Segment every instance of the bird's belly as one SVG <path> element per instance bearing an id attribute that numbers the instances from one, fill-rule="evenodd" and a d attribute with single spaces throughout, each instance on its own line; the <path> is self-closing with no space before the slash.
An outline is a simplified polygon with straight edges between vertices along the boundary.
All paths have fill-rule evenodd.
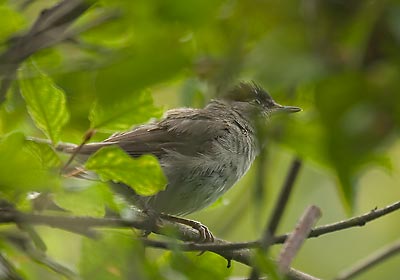
<path id="1" fill-rule="evenodd" d="M 158 212 L 177 215 L 185 215 L 199 210 L 213 203 L 229 189 L 244 175 L 250 166 L 253 159 L 246 158 L 238 156 L 235 160 L 224 160 L 222 157 L 215 160 L 208 159 L 201 163 L 187 160 L 185 165 L 177 163 L 169 165 L 162 165 L 165 173 L 168 179 L 168 185 L 166 190 L 160 192 L 148 200 L 148 207 Z"/>

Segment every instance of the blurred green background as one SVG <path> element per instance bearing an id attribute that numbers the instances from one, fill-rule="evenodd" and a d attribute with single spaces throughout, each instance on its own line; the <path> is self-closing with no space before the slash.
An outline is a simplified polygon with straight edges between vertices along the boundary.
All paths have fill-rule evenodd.
<path id="1" fill-rule="evenodd" d="M 395 202 L 400 195 L 400 143 L 398 139 L 400 122 L 400 1 L 376 0 L 314 0 L 292 1 L 243 0 L 141 1 L 92 1 L 93 5 L 73 26 L 83 26 L 110 11 L 117 11 L 119 16 L 53 47 L 33 54 L 30 62 L 62 90 L 66 98 L 69 120 L 61 129 L 59 137 L 62 141 L 79 143 L 89 127 L 98 129 L 94 140 L 103 139 L 112 133 L 160 116 L 163 110 L 180 106 L 201 107 L 223 90 L 242 80 L 253 80 L 262 85 L 280 104 L 301 106 L 304 112 L 285 117 L 275 118 L 268 123 L 267 144 L 263 153 L 246 176 L 221 200 L 213 206 L 191 216 L 207 225 L 216 236 L 232 241 L 244 241 L 259 238 L 291 161 L 296 154 L 305 161 L 279 230 L 283 233 L 292 230 L 301 213 L 310 203 L 319 206 L 323 215 L 318 225 L 335 222 Z M 39 232 L 48 247 L 48 255 L 69 267 L 80 270 L 85 279 L 118 279 L 128 275 L 136 275 L 136 279 L 216 279 L 232 276 L 247 276 L 250 269 L 237 263 L 227 270 L 225 260 L 210 253 L 197 257 L 193 254 L 167 253 L 153 249 L 142 250 L 139 244 L 132 244 L 129 231 L 108 231 L 104 240 L 96 242 L 54 229 L 39 228 Z M 27 191 L 44 191 L 53 193 L 58 204 L 76 214 L 100 216 L 104 214 L 104 205 L 115 204 L 105 188 L 77 180 L 59 178 L 57 171 L 62 163 L 42 147 L 34 153 L 18 149 L 24 145 L 22 135 L 45 137 L 25 107 L 29 99 L 20 95 L 20 81 L 16 80 L 0 108 L 0 132 L 2 139 L 0 150 L 0 195 L 25 210 L 30 210 L 26 197 Z M 307 241 L 294 262 L 294 267 L 317 277 L 330 280 L 340 271 L 385 245 L 397 239 L 400 226 L 398 212 L 361 227 L 334 233 Z M 56 1 L 4 1 L 0 2 L 2 17 L 0 27 L 1 51 L 6 50 L 10 43 L 9 38 L 27 30 L 42 9 L 52 6 Z M 19 251 L 2 239 L 0 246 L 21 273 L 29 279 L 58 279 L 58 275 L 32 262 Z M 398 279 L 400 257 L 396 256 L 356 279 Z M 116 108 L 130 113 L 116 121 L 101 125 L 102 117 L 112 115 Z M 23 71 L 29 66 L 22 65 L 18 78 L 36 78 L 40 74 Z M 54 161 L 50 165 L 46 159 L 50 154 Z M 274 246 L 273 255 L 279 252 L 280 246 Z M 2 230 L 13 230 L 11 226 L 1 226 Z M 124 274 L 134 269 L 137 274 Z"/>

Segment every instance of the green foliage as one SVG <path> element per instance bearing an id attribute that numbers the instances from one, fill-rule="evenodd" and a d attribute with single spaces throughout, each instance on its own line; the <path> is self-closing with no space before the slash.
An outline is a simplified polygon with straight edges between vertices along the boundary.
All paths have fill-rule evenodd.
<path id="1" fill-rule="evenodd" d="M 126 184 L 132 187 L 137 194 L 147 196 L 155 194 L 161 190 L 165 189 L 167 182 L 163 172 L 156 158 L 151 155 L 144 155 L 138 158 L 133 158 L 126 154 L 123 150 L 118 147 L 105 147 L 93 154 L 87 161 L 85 165 L 87 169 L 95 171 L 103 180 L 110 180 Z"/>
<path id="2" fill-rule="evenodd" d="M 20 78 L 20 82 L 21 92 L 27 104 L 28 111 L 38 128 L 42 130 L 45 135 L 51 139 L 54 144 L 59 141 L 62 128 L 68 122 L 69 114 L 66 105 L 66 100 L 64 92 L 54 84 L 50 78 L 31 64 L 27 64 L 28 74 L 36 76 L 33 78 L 29 78 L 25 76 Z"/>
<path id="3" fill-rule="evenodd" d="M 161 116 L 163 107 L 187 106 L 201 107 L 211 98 L 238 80 L 254 80 L 264 86 L 279 103 L 303 107 L 303 112 L 291 116 L 277 117 L 267 123 L 267 179 L 269 183 L 266 198 L 260 197 L 260 212 L 267 213 L 274 193 L 285 175 L 281 172 L 268 172 L 282 165 L 281 158 L 298 154 L 305 162 L 305 178 L 312 178 L 312 190 L 304 194 L 305 183 L 299 187 L 303 199 L 294 198 L 290 210 L 305 204 L 320 204 L 325 195 L 315 198 L 314 193 L 324 192 L 322 186 L 335 186 L 342 203 L 341 207 L 323 209 L 330 223 L 333 218 L 342 219 L 342 207 L 349 213 L 361 210 L 357 207 L 369 197 L 368 209 L 383 204 L 373 192 L 369 194 L 362 182 L 365 174 L 377 167 L 396 172 L 396 154 L 393 148 L 400 132 L 400 51 L 400 4 L 396 1 L 228 1 L 196 0 L 150 1 L 99 0 L 73 24 L 73 28 L 83 28 L 84 32 L 56 45 L 33 54 L 33 63 L 22 64 L 4 103 L 0 105 L 0 197 L 8 200 L 22 210 L 30 209 L 26 195 L 30 191 L 51 192 L 56 204 L 69 211 L 65 215 L 85 215 L 103 217 L 106 207 L 118 212 L 122 208 L 104 182 L 88 183 L 59 176 L 67 158 L 54 150 L 53 145 L 60 141 L 79 142 L 88 129 L 96 130 L 95 140 L 102 139 L 112 132 L 124 130 Z M 82 240 L 82 251 L 70 253 L 65 248 L 63 237 L 45 231 L 38 233 L 49 238 L 48 247 L 72 266 L 78 261 L 83 279 L 222 279 L 234 274 L 248 275 L 248 270 L 229 270 L 221 257 L 207 253 L 199 257 L 193 254 L 146 252 L 127 231 L 107 231 L 102 240 Z M 157 160 L 147 155 L 134 159 L 116 147 L 107 147 L 92 155 L 87 162 L 78 156 L 71 166 L 82 165 L 98 174 L 103 181 L 111 180 L 125 183 L 141 195 L 152 195 L 165 188 L 167 183 Z M 28 29 L 40 12 L 57 1 L 0 1 L 0 50 L 2 54 Z M 56 276 L 24 259 L 22 251 L 11 254 L 12 261 L 34 280 Z M 226 208 L 222 197 L 210 211 L 225 211 L 210 228 L 218 228 L 222 219 L 240 223 L 236 213 L 248 213 L 232 202 Z M 0 56 L 0 79 L 5 76 L 14 55 Z M 52 145 L 25 141 L 26 137 L 42 134 L 51 141 Z M 262 271 L 273 271 L 273 266 L 262 253 L 257 260 Z M 249 224 L 239 224 L 240 234 L 234 238 L 248 240 Z M 237 204 L 249 204 L 241 192 Z M 379 193 L 384 196 L 389 188 L 379 185 Z M 102 17 L 110 14 L 117 15 L 101 22 Z M 213 215 L 205 215 L 204 222 L 208 224 Z M 335 278 L 330 271 L 321 278 Z M 316 171 L 325 181 L 315 179 Z M 234 225 L 219 232 L 229 232 Z M 317 271 L 314 260 L 310 266 Z M 329 203 L 337 198 L 329 196 Z M 246 181 L 246 194 L 250 184 Z M 259 224 L 255 234 L 259 236 Z M 27 46 L 19 46 L 21 51 Z"/>
<path id="4" fill-rule="evenodd" d="M 168 262 L 175 271 L 179 272 L 187 277 L 191 279 L 199 280 L 207 278 L 214 279 L 226 279 L 231 275 L 231 270 L 227 266 L 227 261 L 223 258 L 217 255 L 210 253 L 206 253 L 199 257 L 198 254 L 194 253 L 183 254 L 179 252 L 173 252 L 165 256 L 164 261 L 168 260 Z"/>
<path id="5" fill-rule="evenodd" d="M 22 15 L 21 15 L 16 11 L 4 3 L 0 3 L 0 13 L 2 16 L 2 20 L 8 24 L 1 24 L 0 27 L 0 42 L 10 39 L 10 35 L 11 36 L 15 35 L 15 33 L 25 26 L 25 20 Z"/>
<path id="6" fill-rule="evenodd" d="M 126 130 L 132 127 L 133 125 L 142 123 L 147 121 L 153 117 L 159 117 L 161 114 L 161 110 L 157 108 L 153 105 L 153 101 L 149 92 L 144 90 L 143 92 L 124 98 L 119 99 L 115 102 L 105 104 L 101 104 L 98 102 L 94 103 L 89 115 L 89 118 L 91 123 L 91 127 L 97 130 L 111 131 Z"/>
<path id="7" fill-rule="evenodd" d="M 64 209 L 69 211 L 74 214 L 78 215 L 100 217 L 104 217 L 106 208 L 114 210 L 119 210 L 115 203 L 113 194 L 107 185 L 98 183 L 86 187 L 78 189 L 62 190 L 56 193 L 54 199 L 57 205 Z"/>
<path id="8" fill-rule="evenodd" d="M 17 132 L 4 136 L 0 141 L 0 153 L 1 157 L 0 166 L 0 191 L 10 197 L 14 197 L 17 202 L 26 191 L 36 191 L 46 189 L 55 182 L 49 178 L 45 169 L 43 169 L 41 163 L 32 153 L 28 151 L 25 145 L 25 138 L 23 134 Z"/>
<path id="9" fill-rule="evenodd" d="M 114 231 L 110 232 L 106 232 L 101 240 L 84 240 L 82 246 L 81 253 L 82 257 L 79 265 L 81 274 L 83 279 L 92 279 L 94 278 L 102 280 L 121 279 L 165 279 L 158 271 L 156 266 L 148 261 L 144 253 L 144 249 L 139 243 L 134 241 L 130 233 L 125 231 Z"/>
<path id="10" fill-rule="evenodd" d="M 61 165 L 61 161 L 59 157 L 55 152 L 49 145 L 40 143 L 37 143 L 32 141 L 28 141 L 25 145 L 27 150 L 37 157 L 37 158 L 40 162 L 43 168 L 59 168 Z"/>

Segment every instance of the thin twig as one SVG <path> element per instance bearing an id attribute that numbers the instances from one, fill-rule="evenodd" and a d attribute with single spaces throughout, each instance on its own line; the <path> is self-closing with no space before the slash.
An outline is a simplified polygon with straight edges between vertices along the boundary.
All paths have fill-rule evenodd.
<path id="1" fill-rule="evenodd" d="M 284 184 L 279 195 L 278 201 L 276 203 L 266 228 L 261 239 L 261 245 L 265 250 L 269 246 L 273 236 L 274 236 L 277 229 L 279 223 L 283 215 L 286 206 L 289 199 L 290 194 L 293 188 L 295 180 L 296 179 L 302 163 L 300 159 L 297 158 L 293 160 L 292 164 L 288 173 Z"/>
<path id="2" fill-rule="evenodd" d="M 273 237 L 275 234 L 280 221 L 282 217 L 290 196 L 292 190 L 299 171 L 302 164 L 301 159 L 295 158 L 292 163 L 288 173 L 285 181 L 280 192 L 279 196 L 272 213 L 270 217 L 267 225 L 260 240 L 261 244 L 260 244 L 263 251 L 266 254 L 270 245 L 272 244 Z M 260 278 L 259 272 L 256 266 L 254 266 L 250 274 L 249 278 L 253 280 Z"/>
<path id="3" fill-rule="evenodd" d="M 91 6 L 88 2 L 83 0 L 63 0 L 52 7 L 44 10 L 40 14 L 29 30 L 25 34 L 13 37 L 10 41 L 10 47 L 0 54 L 0 105 L 6 98 L 6 94 L 12 82 L 15 78 L 17 69 L 22 62 L 35 53 L 43 49 L 51 47 L 61 42 L 72 39 L 77 35 L 90 29 L 94 28 L 107 21 L 112 20 L 120 16 L 120 12 L 116 10 L 108 11 L 84 25 L 78 26 L 70 30 L 70 26 Z"/>
<path id="4" fill-rule="evenodd" d="M 342 221 L 334 223 L 321 226 L 314 229 L 310 232 L 309 238 L 320 237 L 318 236 L 322 235 L 354 227 L 359 226 L 363 226 L 369 222 L 400 209 L 400 201 L 399 201 L 387 206 L 380 209 L 374 209 L 369 212 L 362 215 L 358 216 Z M 274 238 L 274 243 L 283 243 L 289 235 L 285 234 Z"/>
<path id="5" fill-rule="evenodd" d="M 282 248 L 279 256 L 277 260 L 278 270 L 283 274 L 287 273 L 294 258 L 297 254 L 301 246 L 304 242 L 309 234 L 309 233 L 316 222 L 321 216 L 321 211 L 318 207 L 314 206 L 309 206 L 305 211 L 303 215 L 300 219 L 295 229 L 290 235 L 285 242 Z"/>
<path id="6" fill-rule="evenodd" d="M 378 264 L 399 253 L 400 253 L 400 240 L 394 243 L 387 246 L 375 252 L 363 260 L 360 261 L 348 269 L 339 274 L 339 276 L 335 279 L 340 280 L 347 280 L 352 278 L 366 271 L 372 267 Z"/>
<path id="7" fill-rule="evenodd" d="M 13 265 L 0 253 L 0 267 L 1 279 L 16 280 L 20 280 L 24 279 L 19 275 Z"/>

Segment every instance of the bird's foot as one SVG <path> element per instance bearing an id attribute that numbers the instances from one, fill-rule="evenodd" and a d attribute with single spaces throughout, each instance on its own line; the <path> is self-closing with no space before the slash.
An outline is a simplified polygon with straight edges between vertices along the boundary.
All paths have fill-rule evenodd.
<path id="1" fill-rule="evenodd" d="M 170 215 L 166 214 L 161 214 L 161 218 L 173 222 L 175 222 L 189 226 L 198 231 L 200 236 L 199 239 L 200 242 L 204 242 L 205 243 L 210 242 L 214 242 L 214 237 L 210 230 L 204 225 L 197 221 L 183 218 Z"/>

